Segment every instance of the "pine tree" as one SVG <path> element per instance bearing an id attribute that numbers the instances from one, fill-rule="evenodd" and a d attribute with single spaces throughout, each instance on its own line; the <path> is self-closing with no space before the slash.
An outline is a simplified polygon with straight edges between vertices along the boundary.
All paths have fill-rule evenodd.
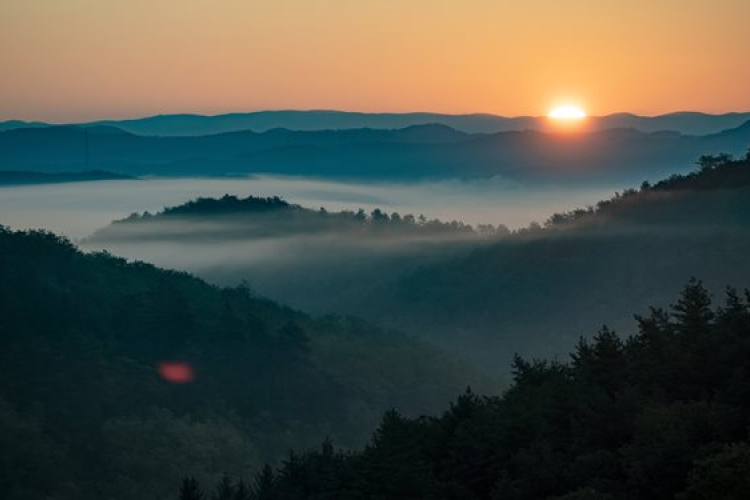
<path id="1" fill-rule="evenodd" d="M 234 500 L 251 500 L 251 493 L 243 480 L 239 480 L 235 487 L 234 494 Z"/>
<path id="2" fill-rule="evenodd" d="M 710 295 L 703 285 L 702 281 L 692 278 L 683 290 L 679 301 L 672 307 L 673 311 L 672 315 L 677 320 L 678 330 L 681 333 L 690 336 L 689 340 L 694 340 L 696 336 L 699 336 L 706 333 L 710 326 L 714 318 L 714 314 L 711 308 L 711 300 Z"/>
<path id="3" fill-rule="evenodd" d="M 193 477 L 184 478 L 181 487 L 180 486 L 179 500 L 204 500 L 204 494 L 201 492 L 198 481 Z"/>
<path id="4" fill-rule="evenodd" d="M 235 500 L 235 487 L 233 483 L 226 473 L 222 478 L 221 482 L 218 484 L 214 493 L 212 496 L 212 500 Z"/>
<path id="5" fill-rule="evenodd" d="M 273 470 L 270 465 L 266 464 L 260 473 L 256 477 L 253 489 L 253 496 L 255 500 L 272 500 L 277 497 L 276 492 L 275 476 Z"/>
<path id="6" fill-rule="evenodd" d="M 614 399 L 617 391 L 625 380 L 626 374 L 626 362 L 623 343 L 615 332 L 604 326 L 590 343 L 581 338 L 575 352 L 571 354 L 573 368 L 578 379 L 594 385 L 606 392 L 610 399 Z"/>
<path id="7" fill-rule="evenodd" d="M 700 281 L 693 278 L 683 290 L 679 301 L 672 307 L 673 311 L 672 315 L 676 321 L 675 328 L 678 335 L 678 350 L 675 355 L 679 372 L 679 383 L 683 388 L 680 392 L 680 397 L 695 397 L 705 390 L 711 391 L 717 378 L 717 369 L 716 362 L 713 358 L 720 347 L 713 327 L 715 315 L 711 308 L 711 297 Z"/>

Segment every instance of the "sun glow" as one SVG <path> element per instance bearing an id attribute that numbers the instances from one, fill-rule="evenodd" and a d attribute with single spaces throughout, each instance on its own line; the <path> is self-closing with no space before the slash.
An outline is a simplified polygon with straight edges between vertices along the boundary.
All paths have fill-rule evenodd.
<path id="1" fill-rule="evenodd" d="M 549 112 L 548 117 L 555 120 L 575 121 L 580 120 L 586 117 L 587 115 L 585 111 L 578 107 L 569 105 L 566 105 L 555 108 Z"/>

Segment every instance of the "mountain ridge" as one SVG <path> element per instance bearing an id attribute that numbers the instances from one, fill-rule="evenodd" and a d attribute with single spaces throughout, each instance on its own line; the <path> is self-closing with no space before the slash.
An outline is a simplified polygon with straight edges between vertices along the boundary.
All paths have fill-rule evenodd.
<path id="1" fill-rule="evenodd" d="M 77 123 L 84 126 L 103 125 L 115 125 L 126 130 L 144 135 L 166 135 L 189 136 L 249 129 L 259 131 L 280 127 L 296 130 L 332 130 L 368 127 L 382 129 L 401 128 L 411 125 L 436 122 L 469 133 L 491 133 L 503 131 L 532 129 L 547 130 L 551 128 L 548 118 L 541 116 L 519 116 L 511 117 L 486 113 L 452 114 L 423 112 L 385 113 L 374 113 L 331 110 L 266 110 L 243 113 L 239 112 L 211 115 L 189 113 L 173 114 L 160 114 L 138 118 L 117 120 L 99 120 Z M 664 130 L 674 130 L 682 133 L 702 135 L 736 126 L 743 121 L 750 120 L 750 112 L 732 112 L 717 114 L 689 111 L 680 111 L 652 116 L 644 116 L 626 112 L 597 116 L 590 116 L 587 120 L 592 129 L 601 129 L 624 126 L 632 126 L 645 132 Z M 0 121 L 0 130 L 16 128 L 54 126 L 54 123 L 26 122 L 19 120 Z"/>
<path id="2" fill-rule="evenodd" d="M 643 132 L 630 127 L 572 133 L 555 133 L 533 130 L 470 134 L 439 124 L 421 124 L 398 129 L 357 129 L 302 131 L 276 128 L 261 132 L 247 130 L 192 137 L 142 136 L 107 125 L 90 128 L 70 125 L 0 131 L 0 166 L 7 170 L 62 171 L 80 170 L 86 161 L 87 147 L 90 168 L 118 171 L 129 175 L 214 175 L 263 173 L 346 178 L 376 178 L 401 179 L 505 176 L 539 181 L 580 182 L 612 179 L 639 182 L 646 178 L 657 178 L 679 170 L 701 154 L 726 152 L 732 154 L 742 154 L 750 144 L 750 120 L 734 128 L 703 136 L 693 136 L 670 132 Z"/>

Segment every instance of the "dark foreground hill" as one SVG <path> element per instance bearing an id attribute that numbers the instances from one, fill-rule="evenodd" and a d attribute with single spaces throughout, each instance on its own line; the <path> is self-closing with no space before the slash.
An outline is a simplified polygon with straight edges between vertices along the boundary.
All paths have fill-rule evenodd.
<path id="1" fill-rule="evenodd" d="M 750 121 L 738 127 L 710 135 L 692 136 L 671 132 L 646 133 L 626 128 L 574 133 L 547 133 L 535 131 L 507 132 L 492 134 L 466 134 L 442 125 L 423 125 L 391 130 L 361 129 L 304 132 L 276 129 L 260 133 L 245 131 L 195 137 L 138 136 L 107 125 L 87 128 L 68 126 L 19 129 L 0 132 L 0 165 L 5 169 L 56 172 L 79 170 L 85 166 L 137 175 L 215 175 L 265 173 L 340 178 L 410 180 L 429 178 L 485 178 L 497 176 L 528 182 L 576 183 L 624 181 L 630 183 L 657 178 L 682 169 L 701 154 L 720 152 L 742 154 L 750 142 Z"/>
<path id="2" fill-rule="evenodd" d="M 233 492 L 246 499 L 323 500 L 376 499 L 549 500 L 743 500 L 750 491 L 750 355 L 750 292 L 727 291 L 721 306 L 712 307 L 709 293 L 694 280 L 669 310 L 655 309 L 638 318 L 638 333 L 624 339 L 604 327 L 591 341 L 579 341 L 568 362 L 514 359 L 514 384 L 501 396 L 480 397 L 469 391 L 437 417 L 408 418 L 393 410 L 385 415 L 367 447 L 356 453 L 339 452 L 328 441 L 318 448 L 290 454 L 277 470 L 267 468 L 253 480 L 238 487 L 227 478 L 216 493 Z M 180 498 L 190 499 L 200 486 L 187 479 Z"/>
<path id="3" fill-rule="evenodd" d="M 206 481 L 216 481 L 222 472 L 245 473 L 293 446 L 308 445 L 330 436 L 351 446 L 362 442 L 367 429 L 390 407 L 416 413 L 438 408 L 473 376 L 456 361 L 430 347 L 398 333 L 378 329 L 354 319 L 331 317 L 316 319 L 253 295 L 245 287 L 218 289 L 186 274 L 164 271 L 147 264 L 132 263 L 104 254 L 84 254 L 62 238 L 43 232 L 14 232 L 0 228 L 0 488 L 5 499 L 162 499 L 170 496 L 173 486 L 187 466 Z"/>

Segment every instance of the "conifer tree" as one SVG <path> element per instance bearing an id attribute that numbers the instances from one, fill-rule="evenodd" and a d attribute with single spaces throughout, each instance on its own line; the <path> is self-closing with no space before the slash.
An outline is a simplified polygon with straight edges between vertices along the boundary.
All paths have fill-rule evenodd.
<path id="1" fill-rule="evenodd" d="M 256 477 L 253 489 L 253 496 L 254 500 L 275 500 L 277 497 L 276 492 L 274 471 L 269 464 L 266 464 L 260 473 Z"/>
<path id="2" fill-rule="evenodd" d="M 234 495 L 233 500 L 251 500 L 251 493 L 243 480 L 239 480 L 236 485 L 234 491 Z"/>
<path id="3" fill-rule="evenodd" d="M 193 477 L 184 478 L 181 487 L 180 486 L 179 500 L 204 500 L 204 495 L 200 489 L 198 481 Z"/>
<path id="4" fill-rule="evenodd" d="M 212 496 L 212 500 L 235 500 L 235 487 L 232 481 L 226 473 L 222 478 L 221 482 L 217 486 Z"/>

